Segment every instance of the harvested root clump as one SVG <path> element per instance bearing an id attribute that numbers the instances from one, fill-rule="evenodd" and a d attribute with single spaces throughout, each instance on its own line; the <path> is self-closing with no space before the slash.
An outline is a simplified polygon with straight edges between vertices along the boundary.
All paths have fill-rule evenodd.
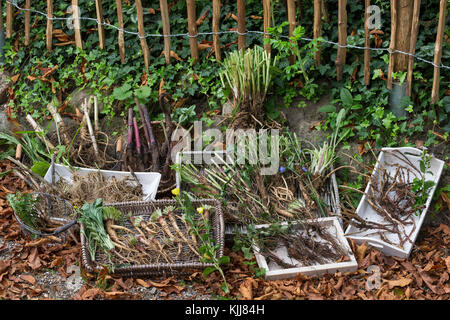
<path id="1" fill-rule="evenodd" d="M 54 195 L 42 193 L 23 194 L 19 192 L 15 194 L 8 194 L 7 198 L 9 205 L 13 208 L 15 217 L 23 229 L 30 233 L 33 237 L 38 236 L 47 236 L 55 235 L 64 231 L 73 224 L 75 218 L 75 214 L 70 203 Z"/>
<path id="2" fill-rule="evenodd" d="M 131 178 L 116 179 L 115 177 L 107 178 L 99 171 L 96 172 L 92 172 L 86 175 L 81 175 L 74 173 L 72 178 L 73 182 L 69 182 L 62 178 L 56 183 L 58 187 L 63 193 L 65 198 L 70 201 L 75 205 L 80 206 L 86 202 L 90 203 L 101 197 L 105 203 L 109 203 L 133 201 L 141 201 L 143 196 L 142 186 Z"/>
<path id="3" fill-rule="evenodd" d="M 172 206 L 168 206 L 164 210 L 156 209 L 150 214 L 146 214 L 134 216 L 123 216 L 120 211 L 112 207 L 103 207 L 103 218 L 106 231 L 114 245 L 114 249 L 107 253 L 99 253 L 97 257 L 96 262 L 100 264 L 111 263 L 114 265 L 139 265 L 163 263 L 180 263 L 192 261 L 200 261 L 202 257 L 199 252 L 200 243 L 200 239 L 190 231 L 192 228 L 182 215 Z M 209 217 L 211 209 L 205 206 L 205 215 Z"/>
<path id="4" fill-rule="evenodd" d="M 337 262 L 349 254 L 339 243 L 329 230 L 317 222 L 305 222 L 290 226 L 287 232 L 277 233 L 273 235 L 260 237 L 257 244 L 260 249 L 260 254 L 284 268 L 291 268 L 309 266 Z M 284 250 L 287 252 L 287 258 L 279 253 Z"/>

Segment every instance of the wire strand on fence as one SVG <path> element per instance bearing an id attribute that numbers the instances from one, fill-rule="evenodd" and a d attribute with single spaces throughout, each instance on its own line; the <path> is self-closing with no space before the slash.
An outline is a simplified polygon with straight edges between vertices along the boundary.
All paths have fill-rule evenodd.
<path id="1" fill-rule="evenodd" d="M 94 18 L 80 16 L 78 20 L 83 20 L 92 21 L 99 25 L 111 28 L 140 38 L 159 37 L 163 38 L 166 37 L 182 37 L 195 38 L 201 36 L 206 36 L 230 34 L 245 35 L 254 34 L 267 35 L 271 37 L 276 37 L 289 40 L 291 37 L 284 35 L 276 35 L 262 31 L 248 30 L 246 32 L 242 33 L 236 30 L 223 31 L 217 32 L 199 32 L 195 35 L 189 35 L 189 33 L 185 33 L 167 34 L 168 35 L 160 34 L 148 33 L 142 36 L 139 33 L 120 28 L 105 22 L 101 22 Z M 385 51 L 390 54 L 394 54 L 396 53 L 410 56 L 420 61 L 431 65 L 436 68 L 445 69 L 450 69 L 450 67 L 443 64 L 437 66 L 434 62 L 411 53 L 398 50 L 390 50 L 390 48 L 374 48 L 349 44 L 343 46 L 336 42 L 328 40 L 322 38 L 319 42 L 343 48 L 348 48 L 362 50 L 381 51 Z M 16 0 L 6 0 L 6 2 L 12 5 L 17 9 L 21 11 L 29 11 L 44 16 L 47 20 L 58 21 L 73 21 L 73 17 L 50 17 L 44 12 L 39 11 L 39 10 L 23 8 L 18 5 Z M 301 37 L 300 40 L 311 42 L 315 39 L 305 37 Z"/>

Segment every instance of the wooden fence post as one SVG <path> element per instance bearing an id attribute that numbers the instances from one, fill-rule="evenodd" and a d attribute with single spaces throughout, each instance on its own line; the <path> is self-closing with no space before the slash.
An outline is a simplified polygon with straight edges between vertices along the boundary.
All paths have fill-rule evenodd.
<path id="1" fill-rule="evenodd" d="M 321 5 L 321 0 L 314 0 L 314 28 L 313 26 L 314 39 L 320 38 L 321 34 L 321 18 L 322 14 Z M 320 44 L 318 44 L 318 49 L 315 53 L 314 56 L 315 64 L 316 66 L 320 64 L 321 58 L 321 51 Z"/>
<path id="2" fill-rule="evenodd" d="M 13 6 L 11 3 L 7 2 L 6 3 L 6 30 L 5 34 L 6 38 L 10 38 L 12 37 L 13 29 Z"/>
<path id="3" fill-rule="evenodd" d="M 414 55 L 415 53 L 419 26 L 420 8 L 421 0 L 414 0 L 412 28 L 411 27 L 410 48 L 409 52 Z M 409 56 L 408 65 L 407 75 L 406 90 L 406 95 L 411 97 L 412 90 L 413 70 L 414 60 L 414 56 Z"/>
<path id="4" fill-rule="evenodd" d="M 346 8 L 347 4 L 347 0 L 339 0 L 338 5 L 338 41 L 339 45 L 337 50 L 336 67 L 337 79 L 338 81 L 342 80 L 343 67 L 344 67 L 346 59 L 346 50 L 345 46 L 347 45 L 347 10 Z"/>
<path id="5" fill-rule="evenodd" d="M 31 8 L 31 4 L 30 1 L 32 0 L 26 0 L 25 3 L 25 9 L 27 9 L 28 10 L 24 11 L 24 19 L 25 27 L 24 25 L 25 31 L 25 37 L 24 42 L 25 46 L 29 46 L 30 42 L 30 13 L 29 9 Z"/>
<path id="6" fill-rule="evenodd" d="M 237 8 L 238 28 L 238 49 L 241 50 L 245 50 L 246 46 L 246 35 L 245 37 L 246 29 L 246 9 L 245 0 L 237 0 Z"/>
<path id="7" fill-rule="evenodd" d="M 392 74 L 394 69 L 394 60 L 393 53 L 391 53 L 395 50 L 396 46 L 397 21 L 397 0 L 391 0 L 391 36 L 389 48 L 390 52 L 389 57 L 388 71 L 387 80 L 387 88 L 392 91 L 392 82 L 393 78 Z"/>
<path id="8" fill-rule="evenodd" d="M 72 5 L 73 23 L 75 36 L 76 46 L 81 49 L 82 49 L 81 27 L 80 20 L 80 10 L 78 4 L 78 0 L 72 0 Z"/>
<path id="9" fill-rule="evenodd" d="M 48 14 L 46 33 L 46 46 L 48 51 L 51 51 L 52 49 L 52 44 L 53 24 L 53 19 L 52 21 L 53 15 L 53 0 L 47 0 L 47 16 Z"/>
<path id="10" fill-rule="evenodd" d="M 440 0 L 440 8 L 438 28 L 436 38 L 434 60 L 434 65 L 435 63 L 434 71 L 432 92 L 431 99 L 431 103 L 435 105 L 438 101 L 439 97 L 440 70 L 439 66 L 441 65 L 442 51 L 442 45 L 444 32 L 445 28 L 445 24 L 446 10 L 447 0 Z"/>
<path id="11" fill-rule="evenodd" d="M 143 53 L 145 66 L 146 70 L 148 70 L 149 64 L 149 50 L 145 37 L 145 29 L 144 24 L 143 9 L 141 0 L 136 0 L 137 17 L 138 25 L 138 30 L 140 41 L 141 46 Z"/>
<path id="12" fill-rule="evenodd" d="M 102 4 L 102 0 L 95 0 L 96 7 L 96 11 L 98 23 L 99 46 L 101 50 L 105 48 L 105 36 L 103 23 L 104 23 L 103 11 Z"/>
<path id="13" fill-rule="evenodd" d="M 160 0 L 160 5 L 162 22 L 164 38 L 164 52 L 166 64 L 170 64 L 170 49 L 171 51 L 170 39 L 169 34 L 170 36 L 170 28 L 169 11 L 168 7 L 167 0 Z"/>
<path id="14" fill-rule="evenodd" d="M 268 28 L 270 27 L 271 23 L 271 9 L 270 0 L 263 0 L 264 21 L 264 38 L 266 38 L 267 39 L 271 37 L 267 34 L 268 32 Z M 271 46 L 268 42 L 264 47 L 267 52 L 270 53 L 271 51 Z"/>
<path id="15" fill-rule="evenodd" d="M 199 57 L 198 50 L 197 29 L 196 20 L 196 11 L 195 0 L 186 0 L 187 6 L 188 25 L 189 39 L 190 44 L 191 56 L 194 60 L 194 64 L 198 61 Z"/>
<path id="16" fill-rule="evenodd" d="M 365 0 L 365 17 L 364 21 L 365 39 L 365 47 L 368 48 L 370 47 L 370 34 L 369 27 L 368 23 L 370 15 L 368 10 L 370 6 L 370 0 Z M 370 49 L 365 49 L 364 54 L 364 83 L 367 87 L 370 83 Z"/>
<path id="17" fill-rule="evenodd" d="M 220 31 L 220 11 L 221 1 L 219 0 L 213 0 L 213 15 L 212 22 L 213 40 L 213 44 L 214 48 L 215 56 L 218 61 L 221 61 L 220 34 L 216 34 Z"/>
<path id="18" fill-rule="evenodd" d="M 118 36 L 118 43 L 121 60 L 121 64 L 125 63 L 125 55 L 124 36 L 124 32 L 122 31 L 124 28 L 123 14 L 122 5 L 122 0 L 116 0 L 116 7 L 118 19 L 118 29 L 119 27 Z"/>
<path id="19" fill-rule="evenodd" d="M 289 23 L 289 35 L 291 38 L 296 27 L 296 15 L 295 0 L 287 0 L 288 21 Z M 291 55 L 289 59 L 291 65 L 295 63 L 296 57 L 295 55 Z"/>

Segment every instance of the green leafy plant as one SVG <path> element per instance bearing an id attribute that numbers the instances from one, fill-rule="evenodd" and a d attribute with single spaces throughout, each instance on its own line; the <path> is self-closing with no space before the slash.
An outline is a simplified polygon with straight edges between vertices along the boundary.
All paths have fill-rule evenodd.
<path id="1" fill-rule="evenodd" d="M 86 203 L 79 209 L 80 215 L 79 221 L 83 224 L 84 228 L 82 231 L 88 242 L 89 246 L 88 245 L 89 251 L 92 261 L 95 261 L 95 256 L 98 248 L 103 249 L 107 255 L 110 251 L 114 249 L 114 244 L 106 231 L 103 221 L 103 208 L 102 199 L 97 199 L 93 204 Z"/>
<path id="2" fill-rule="evenodd" d="M 429 191 L 435 184 L 435 182 L 430 180 L 426 180 L 426 174 L 434 174 L 430 169 L 431 165 L 430 164 L 432 157 L 423 149 L 419 163 L 420 170 L 422 174 L 421 178 L 414 177 L 412 184 L 411 189 L 417 196 L 414 203 L 413 208 L 423 208 L 427 201 L 429 196 Z M 421 212 L 415 212 L 418 214 Z"/>
<path id="3" fill-rule="evenodd" d="M 200 243 L 199 252 L 202 257 L 201 262 L 213 264 L 213 266 L 205 268 L 203 275 L 205 278 L 213 272 L 218 271 L 224 281 L 221 286 L 222 289 L 226 294 L 229 293 L 229 287 L 226 280 L 225 275 L 221 267 L 221 265 L 229 263 L 231 259 L 227 256 L 223 256 L 219 257 L 219 252 L 220 246 L 211 235 L 212 227 L 210 223 L 208 214 L 206 214 L 211 208 L 205 205 L 196 209 L 194 207 L 187 193 L 183 191 L 181 194 L 177 194 L 176 198 L 180 207 L 184 212 L 184 217 L 190 228 L 190 232 L 200 239 Z"/>
<path id="4" fill-rule="evenodd" d="M 34 229 L 38 229 L 40 225 L 40 220 L 36 213 L 32 209 L 34 205 L 39 201 L 39 198 L 33 198 L 32 194 L 17 192 L 14 194 L 7 194 L 6 198 L 9 204 L 14 211 L 23 223 L 28 226 Z M 36 237 L 36 235 L 32 234 L 33 237 Z"/>
<path id="5" fill-rule="evenodd" d="M 272 78 L 271 69 L 276 63 L 277 57 L 272 62 L 271 54 L 266 52 L 263 48 L 259 46 L 245 50 L 237 50 L 230 53 L 223 61 L 223 71 L 219 74 L 223 87 L 228 89 L 233 100 L 233 104 L 236 108 L 240 108 L 244 110 L 249 110 L 259 114 L 264 103 Z"/>

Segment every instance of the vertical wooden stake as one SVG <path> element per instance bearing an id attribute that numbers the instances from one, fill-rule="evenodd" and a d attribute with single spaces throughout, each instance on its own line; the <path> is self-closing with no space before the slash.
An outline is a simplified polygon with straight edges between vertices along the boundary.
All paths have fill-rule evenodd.
<path id="1" fill-rule="evenodd" d="M 73 23 L 75 36 L 76 46 L 81 49 L 82 49 L 81 27 L 80 20 L 80 12 L 78 4 L 78 0 L 72 0 L 72 5 Z"/>
<path id="2" fill-rule="evenodd" d="M 271 25 L 271 9 L 270 0 L 263 0 L 264 21 L 264 34 L 265 32 L 264 38 L 271 38 L 269 37 L 271 36 L 267 35 L 268 31 L 268 29 Z M 268 42 L 264 47 L 267 52 L 270 53 L 271 51 L 271 46 Z"/>
<path id="3" fill-rule="evenodd" d="M 52 49 L 52 44 L 53 24 L 53 19 L 52 21 L 53 15 L 53 0 L 47 0 L 47 16 L 48 14 L 46 33 L 46 46 L 48 51 L 51 51 Z"/>
<path id="4" fill-rule="evenodd" d="M 145 37 L 144 19 L 143 14 L 143 9 L 141 0 L 136 0 L 137 17 L 138 25 L 138 29 L 141 47 L 143 52 L 145 66 L 146 70 L 148 70 L 149 64 L 149 50 Z"/>
<path id="5" fill-rule="evenodd" d="M 121 30 L 124 30 L 123 12 L 122 7 L 122 0 L 116 0 L 116 7 L 118 19 L 118 28 L 120 29 L 118 33 L 118 43 L 121 60 L 121 64 L 125 63 L 125 55 L 124 36 L 124 32 Z"/>
<path id="6" fill-rule="evenodd" d="M 13 6 L 11 3 L 7 2 L 6 5 L 6 32 L 5 34 L 6 38 L 10 38 L 12 37 L 13 29 Z"/>
<path id="7" fill-rule="evenodd" d="M 397 0 L 391 0 L 391 36 L 389 49 L 391 52 L 389 58 L 388 70 L 387 81 L 387 88 L 392 91 L 392 82 L 393 78 L 392 74 L 394 69 L 394 57 L 392 51 L 394 51 L 396 47 L 396 43 L 397 23 Z"/>
<path id="8" fill-rule="evenodd" d="M 439 21 L 438 28 L 436 38 L 434 60 L 434 64 L 436 65 L 434 68 L 433 85 L 431 99 L 431 103 L 435 105 L 438 101 L 439 97 L 440 68 L 438 67 L 441 63 L 442 53 L 442 45 L 444 32 L 445 28 L 445 24 L 446 10 L 447 0 L 440 0 L 440 6 Z"/>
<path id="9" fill-rule="evenodd" d="M 168 7 L 167 0 L 160 0 L 161 18 L 162 18 L 163 34 L 165 35 L 164 40 L 164 52 L 166 63 L 166 64 L 170 64 L 170 37 L 167 35 L 170 35 L 170 28 L 169 11 Z"/>
<path id="10" fill-rule="evenodd" d="M 197 31 L 196 18 L 196 11 L 195 0 L 186 0 L 187 5 L 188 27 L 191 56 L 194 60 L 194 62 L 197 62 L 199 58 L 198 49 Z"/>
<path id="11" fill-rule="evenodd" d="M 220 30 L 220 11 L 221 1 L 219 0 L 213 0 L 213 13 L 212 26 L 212 30 L 214 33 L 218 33 Z M 213 36 L 213 41 L 215 56 L 218 61 L 221 61 L 221 53 L 220 42 L 220 38 L 219 34 L 215 34 Z"/>
<path id="12" fill-rule="evenodd" d="M 100 49 L 102 49 L 102 51 L 105 47 L 105 36 L 103 23 L 104 23 L 103 11 L 102 4 L 102 0 L 95 0 L 96 7 L 96 11 L 98 23 L 99 44 Z"/>
<path id="13" fill-rule="evenodd" d="M 339 0 L 338 5 L 338 41 L 339 45 L 337 50 L 336 67 L 337 79 L 338 81 L 342 80 L 343 67 L 344 67 L 346 59 L 346 50 L 345 46 L 347 45 L 347 10 L 346 8 L 347 4 L 347 0 Z"/>
<path id="14" fill-rule="evenodd" d="M 24 20 L 25 26 L 25 38 L 24 42 L 25 46 L 29 46 L 30 42 L 30 12 L 29 10 L 31 6 L 30 0 L 26 0 L 25 3 L 25 9 L 29 9 L 28 10 L 24 11 L 24 16 L 25 22 Z"/>
<path id="15" fill-rule="evenodd" d="M 238 28 L 238 49 L 241 50 L 245 50 L 246 46 L 246 35 L 245 37 L 246 29 L 246 9 L 245 0 L 237 0 L 237 8 Z"/>
<path id="16" fill-rule="evenodd" d="M 296 17 L 295 0 L 287 0 L 288 21 L 289 23 L 289 35 L 291 38 L 296 27 Z M 295 63 L 295 59 L 296 59 L 295 55 L 291 55 L 289 59 L 291 65 Z"/>
<path id="17" fill-rule="evenodd" d="M 415 53 L 419 26 L 420 6 L 421 0 L 414 0 L 413 9 L 413 18 L 411 31 L 410 44 L 410 48 L 409 52 L 414 55 Z M 412 89 L 413 71 L 414 57 L 409 55 L 408 66 L 407 76 L 406 91 L 406 95 L 411 96 Z"/>
<path id="18" fill-rule="evenodd" d="M 365 0 L 365 17 L 364 21 L 365 39 L 365 47 L 368 48 L 370 47 L 370 38 L 369 25 L 368 23 L 370 15 L 368 9 L 370 6 L 370 0 Z M 369 49 L 365 49 L 364 54 L 364 83 L 367 87 L 370 83 L 370 51 Z"/>
<path id="19" fill-rule="evenodd" d="M 321 0 L 314 0 L 314 28 L 313 26 L 314 39 L 320 38 L 321 34 L 321 18 L 322 14 L 321 5 Z M 318 44 L 318 49 L 315 53 L 314 56 L 315 64 L 316 66 L 320 64 L 321 58 L 321 51 L 320 44 Z"/>

